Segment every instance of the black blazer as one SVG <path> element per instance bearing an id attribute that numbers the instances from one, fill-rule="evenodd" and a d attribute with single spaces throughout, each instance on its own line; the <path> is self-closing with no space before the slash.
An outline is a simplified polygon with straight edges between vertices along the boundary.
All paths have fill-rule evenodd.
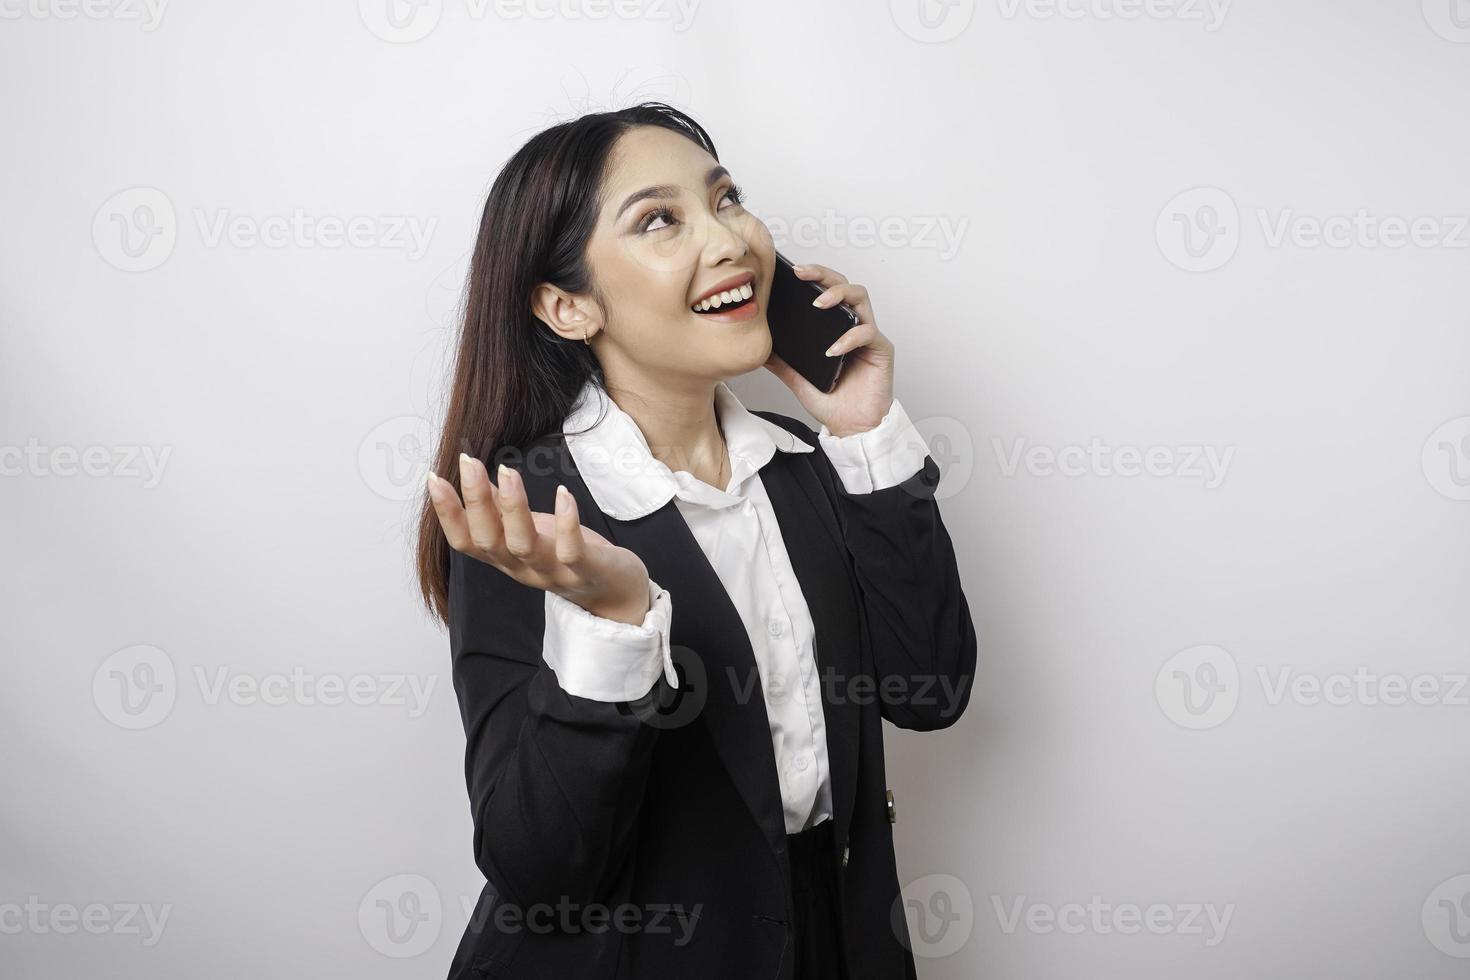
<path id="1" fill-rule="evenodd" d="M 599 511 L 558 431 L 494 458 L 520 471 L 532 509 L 551 513 L 558 481 L 574 493 L 583 523 L 636 554 L 672 598 L 671 646 L 680 679 L 677 691 L 662 676 L 640 701 L 607 703 L 567 694 L 542 658 L 545 594 L 477 560 L 452 552 L 449 611 L 453 680 L 464 725 L 475 862 L 488 880 L 451 964 L 450 979 L 480 977 L 621 980 L 789 980 L 793 974 L 792 898 L 780 791 L 756 663 L 736 609 L 672 500 L 646 517 L 622 522 Z M 760 473 L 814 623 L 834 804 L 834 854 L 842 892 L 842 924 L 852 980 L 915 978 L 887 807 L 881 721 L 923 732 L 953 725 L 968 703 L 978 647 L 952 545 L 933 495 L 940 472 L 931 455 L 905 484 L 860 495 L 847 494 L 811 427 L 785 415 L 756 412 L 817 447 L 814 453 L 777 452 Z"/>

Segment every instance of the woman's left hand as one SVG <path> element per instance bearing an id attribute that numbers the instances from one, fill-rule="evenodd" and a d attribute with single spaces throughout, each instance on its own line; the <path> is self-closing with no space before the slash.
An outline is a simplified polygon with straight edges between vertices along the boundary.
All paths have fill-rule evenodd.
<path id="1" fill-rule="evenodd" d="M 792 390 L 805 409 L 835 436 L 846 436 L 876 427 L 889 410 L 893 400 L 894 344 L 878 330 L 867 290 L 864 286 L 851 283 L 839 273 L 822 265 L 805 264 L 793 266 L 798 278 L 819 283 L 826 290 L 819 298 L 827 309 L 839 302 L 845 303 L 857 314 L 859 322 L 844 333 L 833 345 L 831 356 L 837 357 L 850 350 L 838 382 L 830 394 L 820 391 L 773 351 L 765 365 Z"/>

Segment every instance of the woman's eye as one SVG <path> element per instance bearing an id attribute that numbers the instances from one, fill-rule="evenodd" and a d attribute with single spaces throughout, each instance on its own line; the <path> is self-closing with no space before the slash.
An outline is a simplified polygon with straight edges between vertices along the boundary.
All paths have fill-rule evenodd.
<path id="1" fill-rule="evenodd" d="M 672 209 L 661 207 L 647 213 L 637 226 L 640 233 L 645 233 L 673 226 L 678 223 Z M 721 200 L 729 200 L 736 205 L 743 205 L 745 199 L 744 194 L 740 187 L 732 184 L 726 191 Z M 655 226 L 654 222 L 660 218 L 666 222 L 666 226 Z"/>
<path id="2" fill-rule="evenodd" d="M 664 208 L 658 208 L 646 215 L 640 224 L 639 228 L 640 232 L 647 232 L 651 230 L 660 230 L 651 227 L 653 220 L 659 218 L 663 218 L 668 222 L 670 226 L 674 223 L 674 216 L 671 210 Z"/>

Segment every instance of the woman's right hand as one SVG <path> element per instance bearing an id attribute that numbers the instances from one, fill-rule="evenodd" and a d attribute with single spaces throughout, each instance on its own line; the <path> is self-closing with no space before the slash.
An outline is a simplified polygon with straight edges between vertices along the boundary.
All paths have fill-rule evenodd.
<path id="1" fill-rule="evenodd" d="M 555 515 L 531 511 L 519 473 L 510 467 L 500 466 L 498 489 L 491 481 L 481 460 L 460 454 L 460 480 L 464 498 L 463 506 L 451 483 L 430 471 L 428 483 L 431 501 L 451 548 L 491 565 L 523 584 L 559 594 L 597 616 L 640 626 L 650 607 L 650 583 L 646 566 L 634 552 L 615 545 L 595 531 L 580 524 L 575 498 L 562 484 L 557 487 Z"/>

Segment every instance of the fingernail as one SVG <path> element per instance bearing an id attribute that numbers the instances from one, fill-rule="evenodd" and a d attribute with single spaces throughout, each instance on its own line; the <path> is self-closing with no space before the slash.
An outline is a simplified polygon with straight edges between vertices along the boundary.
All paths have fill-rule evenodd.
<path id="1" fill-rule="evenodd" d="M 831 296 L 827 294 L 821 294 L 813 302 L 814 307 L 815 306 L 824 308 L 830 304 L 832 300 Z"/>
<path id="2" fill-rule="evenodd" d="M 558 484 L 556 491 L 556 509 L 558 513 L 563 513 L 567 511 L 570 498 L 570 494 L 564 485 Z"/>
<path id="3" fill-rule="evenodd" d="M 428 491 L 432 497 L 437 497 L 440 493 L 437 481 L 438 479 L 437 475 L 431 469 L 427 475 L 426 483 Z"/>
<path id="4" fill-rule="evenodd" d="M 461 452 L 459 455 L 459 464 L 462 482 L 475 478 L 474 468 L 472 465 L 472 461 L 468 454 Z"/>
<path id="5" fill-rule="evenodd" d="M 837 344 L 834 344 L 830 347 L 824 352 L 826 356 L 833 356 L 836 352 Z"/>
<path id="6" fill-rule="evenodd" d="M 503 463 L 498 465 L 498 474 L 500 483 L 504 486 L 507 485 L 507 481 L 514 481 L 515 477 L 514 471 Z"/>

